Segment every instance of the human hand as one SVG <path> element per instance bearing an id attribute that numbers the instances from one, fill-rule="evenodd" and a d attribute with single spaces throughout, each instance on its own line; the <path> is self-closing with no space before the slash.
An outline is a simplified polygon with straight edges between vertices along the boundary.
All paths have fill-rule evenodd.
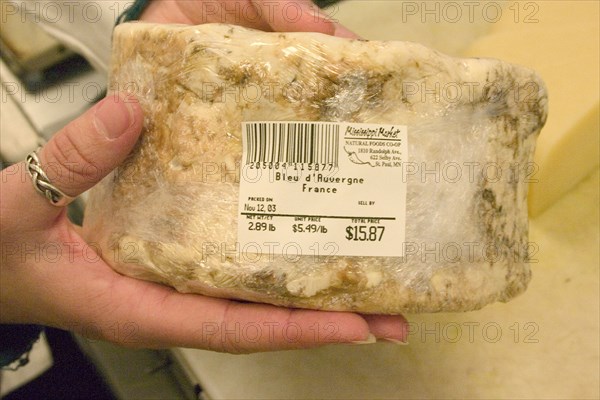
<path id="1" fill-rule="evenodd" d="M 206 23 L 228 23 L 265 31 L 288 32 L 317 32 L 341 37 L 358 38 L 358 36 L 340 24 L 331 19 L 310 0 L 152 0 L 139 19 L 148 22 L 193 24 L 194 25 Z"/>
<path id="2" fill-rule="evenodd" d="M 72 330 L 90 336 L 134 347 L 188 347 L 240 353 L 270 350 L 313 347 L 329 343 L 347 343 L 386 338 L 392 341 L 406 341 L 408 324 L 402 316 L 362 316 L 354 313 L 326 312 L 283 308 L 262 304 L 247 303 L 192 294 L 182 294 L 169 287 L 123 276 L 113 271 L 80 236 L 77 228 L 67 220 L 65 207 L 54 207 L 34 189 L 23 162 L 2 170 L 0 217 L 2 252 L 0 272 L 0 323 L 34 323 Z M 75 196 L 90 188 L 124 160 L 136 142 L 142 126 L 142 111 L 135 98 L 115 95 L 106 98 L 54 136 L 39 153 L 41 164 L 54 185 L 70 196 Z"/>

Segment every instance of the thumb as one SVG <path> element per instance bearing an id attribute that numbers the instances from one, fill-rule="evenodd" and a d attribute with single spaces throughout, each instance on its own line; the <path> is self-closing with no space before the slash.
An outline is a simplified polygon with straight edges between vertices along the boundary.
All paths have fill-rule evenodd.
<path id="1" fill-rule="evenodd" d="M 41 168 L 46 174 L 50 183 L 68 196 L 76 197 L 96 184 L 124 160 L 135 144 L 141 130 L 143 119 L 142 111 L 135 97 L 123 94 L 114 94 L 105 98 L 81 116 L 56 133 L 52 138 L 38 153 Z M 44 197 L 36 192 L 30 178 L 20 179 L 14 174 L 3 180 L 3 209 L 28 214 L 26 221 L 21 220 L 21 228 L 48 228 L 64 209 L 54 206 Z M 21 163 L 20 167 L 26 170 L 25 164 Z"/>
<path id="2" fill-rule="evenodd" d="M 106 97 L 80 117 L 73 121 L 55 135 L 40 152 L 40 160 L 53 184 L 70 196 L 74 197 L 91 188 L 123 161 L 134 145 L 140 132 L 142 124 L 142 112 L 137 100 L 132 96 L 115 94 Z M 51 175 L 53 171 L 55 175 L 53 179 Z"/>

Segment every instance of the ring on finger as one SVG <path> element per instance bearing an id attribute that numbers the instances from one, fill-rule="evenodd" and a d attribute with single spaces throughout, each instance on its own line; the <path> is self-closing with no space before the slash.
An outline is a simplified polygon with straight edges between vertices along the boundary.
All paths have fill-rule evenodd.
<path id="1" fill-rule="evenodd" d="M 51 183 L 47 175 L 43 170 L 38 156 L 37 149 L 28 154 L 25 161 L 26 163 L 28 173 L 31 177 L 33 185 L 36 191 L 48 199 L 51 204 L 58 207 L 62 207 L 67 205 L 72 202 L 75 198 L 67 195 Z"/>

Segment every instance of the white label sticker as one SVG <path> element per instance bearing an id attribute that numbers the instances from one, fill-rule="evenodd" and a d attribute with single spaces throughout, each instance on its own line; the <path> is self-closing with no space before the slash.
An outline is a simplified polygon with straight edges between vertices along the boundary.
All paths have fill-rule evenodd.
<path id="1" fill-rule="evenodd" d="M 238 229 L 238 240 L 244 251 L 269 254 L 282 254 L 288 258 L 302 255 L 319 256 L 335 255 L 402 257 L 405 237 L 406 184 L 402 178 L 402 163 L 407 161 L 407 127 L 400 125 L 287 121 L 283 122 L 259 121 L 242 123 L 243 149 L 241 169 Z"/>

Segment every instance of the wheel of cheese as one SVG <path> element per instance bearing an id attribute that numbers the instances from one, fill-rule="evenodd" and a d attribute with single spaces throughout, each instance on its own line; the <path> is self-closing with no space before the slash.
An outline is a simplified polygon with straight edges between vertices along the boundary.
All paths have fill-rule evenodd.
<path id="1" fill-rule="evenodd" d="M 463 311 L 476 309 L 494 301 L 506 301 L 524 291 L 530 279 L 527 207 L 527 179 L 537 136 L 547 117 L 547 98 L 544 84 L 533 70 L 492 59 L 463 59 L 450 57 L 415 43 L 350 40 L 313 33 L 266 33 L 228 25 L 178 26 L 132 23 L 115 28 L 110 90 L 136 93 L 146 116 L 140 141 L 127 161 L 91 191 L 83 228 L 87 240 L 96 244 L 105 260 L 120 273 L 173 286 L 180 291 L 302 308 L 380 313 Z M 264 173 L 281 172 L 273 161 L 302 170 L 303 174 L 255 182 L 246 174 L 252 165 Z M 339 161 L 339 169 L 328 174 L 318 169 L 320 156 L 328 166 Z M 312 241 L 322 249 L 327 245 L 340 251 L 311 253 L 307 244 Z M 296 156 L 280 149 L 287 145 L 294 147 Z M 328 126 L 339 133 L 329 141 Z M 362 211 L 348 216 L 350 206 Z M 363 178 L 345 167 L 366 173 Z"/>

